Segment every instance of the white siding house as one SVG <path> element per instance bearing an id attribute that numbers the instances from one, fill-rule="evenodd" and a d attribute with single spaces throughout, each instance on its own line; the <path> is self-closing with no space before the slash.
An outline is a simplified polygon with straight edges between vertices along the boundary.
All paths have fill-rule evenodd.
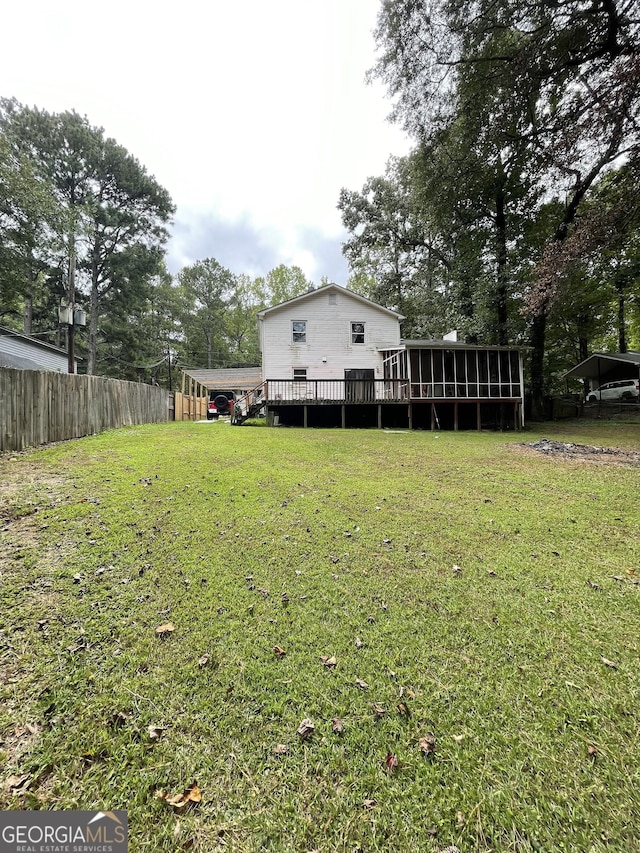
<path id="1" fill-rule="evenodd" d="M 401 315 L 334 284 L 330 284 L 258 313 L 262 358 L 262 374 L 264 379 L 345 379 L 346 371 L 374 370 L 374 378 L 381 379 L 383 375 L 383 350 L 399 346 Z"/>
<path id="2" fill-rule="evenodd" d="M 293 426 L 344 427 L 381 427 L 427 429 L 519 429 L 523 425 L 524 395 L 522 348 L 515 347 L 467 345 L 452 334 L 441 340 L 402 340 L 400 330 L 402 315 L 332 283 L 258 313 L 262 362 L 262 383 L 236 402 L 232 422 L 239 424 L 263 411 L 269 423 Z"/>

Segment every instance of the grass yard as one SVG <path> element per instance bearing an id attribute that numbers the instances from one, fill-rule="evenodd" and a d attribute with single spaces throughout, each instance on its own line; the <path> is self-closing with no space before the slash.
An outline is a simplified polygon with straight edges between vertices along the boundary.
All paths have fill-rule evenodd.
<path id="1" fill-rule="evenodd" d="M 0 459 L 0 809 L 126 809 L 132 851 L 439 851 L 455 844 L 459 851 L 640 851 L 640 507 L 638 466 L 544 455 L 518 445 L 546 436 L 557 440 L 640 450 L 638 425 L 586 423 L 559 425 L 521 434 L 449 433 L 232 428 L 225 424 L 171 424 L 128 429 Z"/>

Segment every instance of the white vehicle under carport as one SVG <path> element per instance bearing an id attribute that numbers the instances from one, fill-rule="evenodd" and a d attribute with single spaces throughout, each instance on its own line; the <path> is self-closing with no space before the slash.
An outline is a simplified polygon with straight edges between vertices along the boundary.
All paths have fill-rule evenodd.
<path id="1" fill-rule="evenodd" d="M 599 388 L 589 392 L 587 396 L 587 402 L 628 401 L 638 401 L 640 397 L 640 379 L 628 379 L 626 380 L 619 380 L 603 384 Z"/>

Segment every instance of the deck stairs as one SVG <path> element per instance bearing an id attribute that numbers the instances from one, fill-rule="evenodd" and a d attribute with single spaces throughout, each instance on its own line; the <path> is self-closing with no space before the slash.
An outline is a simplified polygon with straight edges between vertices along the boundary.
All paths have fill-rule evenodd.
<path id="1" fill-rule="evenodd" d="M 266 393 L 266 383 L 263 382 L 258 386 L 250 391 L 244 396 L 236 399 L 231 420 L 231 425 L 241 425 L 250 418 L 257 417 L 267 404 Z"/>

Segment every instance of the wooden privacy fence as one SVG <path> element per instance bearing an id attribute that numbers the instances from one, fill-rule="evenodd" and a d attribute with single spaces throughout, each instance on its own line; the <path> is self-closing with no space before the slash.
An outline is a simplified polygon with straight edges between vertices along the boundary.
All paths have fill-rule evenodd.
<path id="1" fill-rule="evenodd" d="M 186 420 L 201 420 L 206 418 L 207 413 L 208 397 L 206 396 L 187 395 L 176 391 L 174 395 L 175 401 L 175 421 Z"/>
<path id="2" fill-rule="evenodd" d="M 167 390 L 154 386 L 93 376 L 22 370 L 0 367 L 0 451 L 22 450 L 27 447 L 99 433 L 105 430 L 129 425 L 162 422 L 172 419 L 170 394 Z"/>

